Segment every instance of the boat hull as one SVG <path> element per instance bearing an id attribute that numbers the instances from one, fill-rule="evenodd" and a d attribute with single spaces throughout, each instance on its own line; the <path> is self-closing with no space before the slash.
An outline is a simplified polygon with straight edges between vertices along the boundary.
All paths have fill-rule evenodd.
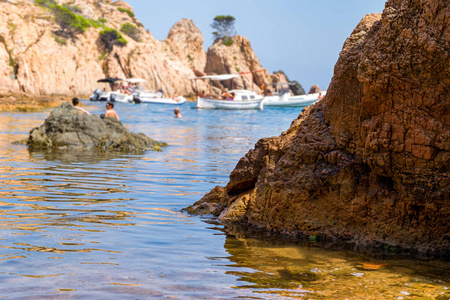
<path id="1" fill-rule="evenodd" d="M 184 97 L 179 97 L 179 100 L 175 100 L 171 98 L 167 98 L 149 97 L 142 97 L 140 96 L 139 98 L 142 103 L 160 104 L 177 105 L 185 104 L 186 100 Z"/>
<path id="2" fill-rule="evenodd" d="M 255 99 L 249 100 L 217 100 L 217 99 L 197 97 L 197 108 L 208 109 L 234 109 L 238 110 L 249 109 L 263 109 L 263 103 L 262 105 L 263 98 L 259 97 Z"/>
<path id="3" fill-rule="evenodd" d="M 276 106 L 280 107 L 281 106 L 286 107 L 284 106 L 301 107 L 308 106 L 313 104 L 319 100 L 319 93 L 316 93 L 312 94 L 288 97 L 270 96 L 264 98 L 263 105 L 266 106 Z"/>
<path id="4" fill-rule="evenodd" d="M 133 97 L 132 95 L 124 94 L 116 92 L 102 92 L 99 97 L 97 101 L 106 101 L 125 102 L 123 103 L 131 102 L 133 101 Z"/>

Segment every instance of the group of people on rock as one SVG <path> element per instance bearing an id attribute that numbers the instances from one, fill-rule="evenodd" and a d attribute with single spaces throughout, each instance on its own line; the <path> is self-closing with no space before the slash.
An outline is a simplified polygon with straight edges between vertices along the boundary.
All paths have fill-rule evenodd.
<path id="1" fill-rule="evenodd" d="M 102 118 L 107 117 L 113 117 L 120 121 L 119 117 L 117 113 L 113 108 L 114 108 L 114 103 L 110 101 L 109 100 L 106 104 L 106 109 L 105 114 L 102 114 L 101 116 Z M 90 112 L 79 106 L 80 101 L 79 100 L 79 99 L 75 97 L 72 99 L 72 103 L 74 108 L 83 112 L 87 114 L 90 114 Z"/>

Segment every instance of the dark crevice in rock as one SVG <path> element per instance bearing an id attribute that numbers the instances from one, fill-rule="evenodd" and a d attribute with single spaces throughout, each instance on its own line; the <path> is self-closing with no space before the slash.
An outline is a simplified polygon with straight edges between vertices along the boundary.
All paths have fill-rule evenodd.
<path id="1" fill-rule="evenodd" d="M 250 179 L 250 180 L 239 182 L 239 183 L 235 185 L 227 191 L 229 195 L 236 195 L 252 189 L 254 188 L 257 181 L 256 179 Z"/>

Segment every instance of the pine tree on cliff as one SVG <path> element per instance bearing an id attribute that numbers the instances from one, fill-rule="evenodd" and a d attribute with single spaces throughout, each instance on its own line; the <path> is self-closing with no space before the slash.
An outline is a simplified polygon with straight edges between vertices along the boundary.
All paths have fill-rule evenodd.
<path id="1" fill-rule="evenodd" d="M 228 15 L 219 15 L 214 18 L 214 22 L 210 26 L 217 31 L 213 31 L 214 39 L 221 38 L 223 39 L 223 44 L 227 45 L 231 45 L 233 43 L 232 38 L 236 33 L 234 26 L 235 20 L 236 19 L 232 16 Z"/>

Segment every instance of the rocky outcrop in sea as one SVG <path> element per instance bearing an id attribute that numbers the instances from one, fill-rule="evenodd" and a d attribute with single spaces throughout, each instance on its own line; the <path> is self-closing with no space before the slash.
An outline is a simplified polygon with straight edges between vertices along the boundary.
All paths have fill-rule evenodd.
<path id="1" fill-rule="evenodd" d="M 70 103 L 64 103 L 52 110 L 49 117 L 45 120 L 44 124 L 31 130 L 27 143 L 29 149 L 33 151 L 40 150 L 52 151 L 65 150 L 93 150 L 129 152 L 136 152 L 148 150 L 160 151 L 162 146 L 167 146 L 167 144 L 154 141 L 142 133 L 137 134 L 128 131 L 120 121 L 112 117 L 100 118 L 100 115 L 87 114 L 75 108 Z"/>
<path id="2" fill-rule="evenodd" d="M 389 247 L 393 252 L 401 249 L 448 256 L 450 252 L 450 47 L 450 2 L 445 0 L 389 0 L 382 14 L 368 15 L 361 21 L 346 41 L 334 70 L 334 75 L 325 99 L 304 110 L 287 131 L 277 137 L 261 139 L 237 164 L 225 188 L 217 187 L 188 210 L 192 212 L 214 213 L 228 228 L 237 227 L 257 228 L 277 234 L 299 238 L 312 236 L 318 239 L 350 242 L 362 245 Z"/>

